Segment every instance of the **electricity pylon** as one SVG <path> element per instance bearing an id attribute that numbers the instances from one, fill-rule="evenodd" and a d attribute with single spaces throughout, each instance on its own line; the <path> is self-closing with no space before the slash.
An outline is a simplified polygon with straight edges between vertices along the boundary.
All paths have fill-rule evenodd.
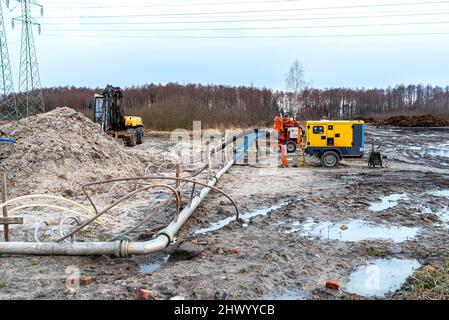
<path id="1" fill-rule="evenodd" d="M 4 25 L 4 18 L 3 14 L 2 3 L 0 3 L 0 69 L 1 67 L 0 74 L 1 78 L 0 87 L 0 120 L 10 120 L 18 118 L 18 112 L 14 90 L 8 49 L 5 26 Z"/>
<path id="2" fill-rule="evenodd" d="M 25 117 L 45 112 L 44 100 L 40 82 L 39 67 L 35 47 L 33 32 L 33 27 L 38 26 L 39 34 L 41 29 L 40 24 L 31 16 L 31 4 L 40 7 L 41 11 L 41 15 L 43 15 L 43 6 L 33 0 L 15 0 L 21 3 L 21 9 L 22 15 L 19 17 L 13 18 L 13 28 L 16 21 L 22 24 L 21 45 L 19 83 L 17 98 L 17 105 L 19 117 Z"/>

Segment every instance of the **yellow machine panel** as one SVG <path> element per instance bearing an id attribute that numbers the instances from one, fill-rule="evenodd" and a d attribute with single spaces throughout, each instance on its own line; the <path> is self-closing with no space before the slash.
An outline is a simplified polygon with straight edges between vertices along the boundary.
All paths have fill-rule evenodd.
<path id="1" fill-rule="evenodd" d="M 364 124 L 364 121 L 321 121 L 311 121 L 307 122 L 307 147 L 329 147 L 329 139 L 333 139 L 332 147 L 342 147 L 347 148 L 352 147 L 354 138 L 353 131 L 353 125 Z"/>
<path id="2" fill-rule="evenodd" d="M 143 122 L 142 118 L 138 117 L 130 116 L 125 116 L 124 118 L 125 122 L 125 126 L 127 127 L 131 127 L 135 128 L 136 127 L 143 126 Z"/>

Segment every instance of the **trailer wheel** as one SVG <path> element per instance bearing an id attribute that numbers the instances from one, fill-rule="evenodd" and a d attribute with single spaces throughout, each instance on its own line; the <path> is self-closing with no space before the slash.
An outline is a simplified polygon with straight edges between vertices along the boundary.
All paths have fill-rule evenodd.
<path id="1" fill-rule="evenodd" d="M 296 150 L 296 144 L 294 142 L 290 141 L 288 142 L 287 142 L 286 146 L 288 154 L 289 153 L 294 153 Z"/>
<path id="2" fill-rule="evenodd" d="M 321 157 L 321 162 L 322 166 L 330 168 L 337 167 L 340 161 L 340 156 L 334 151 L 327 151 L 323 153 Z"/>

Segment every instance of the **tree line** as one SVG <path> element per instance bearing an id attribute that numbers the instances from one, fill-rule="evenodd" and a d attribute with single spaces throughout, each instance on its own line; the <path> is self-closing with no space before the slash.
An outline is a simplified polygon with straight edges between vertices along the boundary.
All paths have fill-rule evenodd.
<path id="1" fill-rule="evenodd" d="M 368 118 L 385 118 L 389 116 L 431 114 L 444 118 L 449 118 L 449 86 L 443 87 L 438 86 L 410 85 L 400 85 L 384 89 L 356 89 L 338 88 L 321 90 L 317 89 L 306 89 L 301 92 L 298 98 L 300 106 L 300 114 L 305 116 L 318 118 L 325 116 L 331 119 L 355 118 L 359 117 Z"/>
<path id="2" fill-rule="evenodd" d="M 260 125 L 271 125 L 274 116 L 281 111 L 289 112 L 291 105 L 298 106 L 298 117 L 305 119 L 313 119 L 325 117 L 332 119 L 341 119 L 363 117 L 385 118 L 389 116 L 431 113 L 439 117 L 449 118 L 449 87 L 414 85 L 401 85 L 385 89 L 356 89 L 340 88 L 320 89 L 306 88 L 297 93 L 290 93 L 262 88 L 191 84 L 185 85 L 171 83 L 164 85 L 153 84 L 124 88 L 124 102 L 127 114 L 143 117 L 146 127 L 155 130 L 172 130 L 176 128 L 191 128 L 194 120 L 201 120 L 204 128 L 229 127 L 244 127 Z M 93 103 L 94 93 L 102 93 L 102 88 L 56 87 L 43 89 L 47 110 L 62 106 L 67 106 L 82 112 L 90 117 L 93 111 L 88 108 Z"/>

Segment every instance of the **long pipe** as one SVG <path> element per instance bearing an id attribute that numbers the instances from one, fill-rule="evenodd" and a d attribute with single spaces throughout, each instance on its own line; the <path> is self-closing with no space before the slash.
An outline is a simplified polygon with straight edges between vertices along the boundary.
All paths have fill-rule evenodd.
<path id="1" fill-rule="evenodd" d="M 200 194 L 193 199 L 190 205 L 182 210 L 179 215 L 177 221 L 172 221 L 169 226 L 159 232 L 157 237 L 151 241 L 143 242 L 118 241 L 112 242 L 79 242 L 67 243 L 63 242 L 53 243 L 15 242 L 0 242 L 0 254 L 14 254 L 37 255 L 65 255 L 69 256 L 88 255 L 114 255 L 118 257 L 126 257 L 132 255 L 144 255 L 160 251 L 166 248 L 174 240 L 175 235 L 196 209 L 204 198 L 208 195 L 211 189 L 206 187 L 201 190 Z M 207 183 L 213 187 L 217 182 L 234 164 L 234 160 L 232 160 Z"/>
<path id="2" fill-rule="evenodd" d="M 150 241 L 142 242 L 136 242 L 124 240 L 112 242 L 54 242 L 48 243 L 26 242 L 0 242 L 0 254 L 50 255 L 64 255 L 68 256 L 91 255 L 113 255 L 119 257 L 127 257 L 133 255 L 144 255 L 157 252 L 166 248 L 173 241 L 176 234 L 203 200 L 210 192 L 211 188 L 205 187 L 201 190 L 200 194 L 193 198 L 190 204 L 180 212 L 178 219 L 173 220 L 168 226 L 159 232 L 156 238 Z M 208 186 L 213 187 L 218 181 L 235 163 L 235 159 L 233 159 L 212 178 L 208 181 Z M 234 138 L 228 140 L 220 146 L 212 150 L 211 153 L 224 149 L 228 144 L 233 142 Z M 239 137 L 244 136 L 243 132 Z"/>

